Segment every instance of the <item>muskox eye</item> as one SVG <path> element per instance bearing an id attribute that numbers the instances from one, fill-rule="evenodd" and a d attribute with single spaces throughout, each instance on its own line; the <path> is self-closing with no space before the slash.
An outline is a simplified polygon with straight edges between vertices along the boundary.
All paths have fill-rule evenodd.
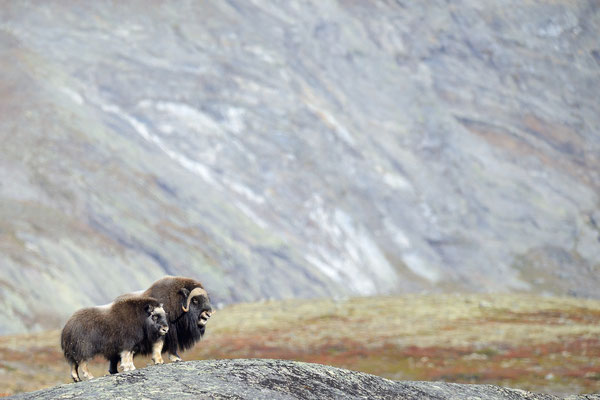
<path id="1" fill-rule="evenodd" d="M 152 318 L 152 320 L 156 322 L 158 320 L 158 316 L 157 315 L 153 315 Z"/>

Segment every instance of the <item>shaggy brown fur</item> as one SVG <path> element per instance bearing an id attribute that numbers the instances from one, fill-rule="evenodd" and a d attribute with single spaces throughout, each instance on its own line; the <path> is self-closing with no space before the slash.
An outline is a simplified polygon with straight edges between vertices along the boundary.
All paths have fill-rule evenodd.
<path id="1" fill-rule="evenodd" d="M 170 352 L 169 358 L 173 361 L 181 361 L 178 351 L 190 348 L 201 339 L 205 331 L 205 325 L 213 312 L 208 295 L 201 283 L 191 278 L 167 276 L 157 281 L 141 295 L 150 296 L 159 300 L 164 306 L 169 324 L 169 331 L 166 336 L 164 346 L 161 350 Z M 150 354 L 152 350 L 150 345 L 146 342 L 139 347 L 139 354 Z M 113 364 L 111 361 L 111 369 Z"/>
<path id="2" fill-rule="evenodd" d="M 120 359 L 125 370 L 134 370 L 133 353 L 143 343 L 149 343 L 151 347 L 162 346 L 164 336 L 168 331 L 168 325 L 165 312 L 161 304 L 156 299 L 146 296 L 119 298 L 114 302 L 106 306 L 87 308 L 75 312 L 67 322 L 61 333 L 61 344 L 66 360 L 71 366 L 71 375 L 74 381 L 81 381 L 78 369 L 80 364 L 85 378 L 92 379 L 91 375 L 87 369 L 87 362 L 96 355 L 100 354 L 111 362 L 111 373 L 117 373 L 116 365 Z"/>

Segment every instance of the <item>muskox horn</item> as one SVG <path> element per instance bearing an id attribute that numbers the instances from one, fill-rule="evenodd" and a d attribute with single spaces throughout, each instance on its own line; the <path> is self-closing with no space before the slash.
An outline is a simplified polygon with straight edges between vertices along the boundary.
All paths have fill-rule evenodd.
<path id="1" fill-rule="evenodd" d="M 182 305 L 182 309 L 184 312 L 188 312 L 191 300 L 194 296 L 200 295 L 202 294 L 206 294 L 206 292 L 203 288 L 199 287 L 195 287 L 189 294 L 187 300 L 186 306 Z"/>

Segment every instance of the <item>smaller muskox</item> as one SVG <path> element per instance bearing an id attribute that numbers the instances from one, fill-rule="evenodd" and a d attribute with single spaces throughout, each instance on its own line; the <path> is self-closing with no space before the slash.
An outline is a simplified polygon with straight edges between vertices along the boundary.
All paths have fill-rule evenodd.
<path id="1" fill-rule="evenodd" d="M 134 297 L 123 297 L 108 305 L 81 309 L 73 314 L 64 327 L 61 334 L 61 346 L 65 357 L 71 368 L 71 376 L 75 382 L 81 381 L 77 367 L 81 366 L 84 378 L 89 379 L 93 378 L 87 367 L 88 361 L 97 355 L 102 355 L 111 363 L 110 373 L 117 373 L 116 365 L 120 359 L 124 371 L 136 370 L 133 361 L 133 354 L 139 348 L 141 343 L 151 343 L 153 358 L 154 363 L 162 363 L 161 353 L 165 336 L 169 329 L 165 311 L 160 303 L 155 299 L 144 295 Z"/>

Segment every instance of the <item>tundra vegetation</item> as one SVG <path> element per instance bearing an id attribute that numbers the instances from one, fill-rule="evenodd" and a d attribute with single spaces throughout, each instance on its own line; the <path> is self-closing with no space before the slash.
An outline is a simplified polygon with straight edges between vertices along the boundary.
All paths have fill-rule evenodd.
<path id="1" fill-rule="evenodd" d="M 553 298 L 509 294 L 503 295 L 414 295 L 398 297 L 356 298 L 338 301 L 328 300 L 292 300 L 230 305 L 215 314 L 202 341 L 182 355 L 185 360 L 217 358 L 280 358 L 321 363 L 370 373 L 397 380 L 438 380 L 452 382 L 499 384 L 503 386 L 557 394 L 600 392 L 600 302 L 571 298 Z M 39 333 L 0 337 L 0 387 L 8 394 L 52 386 L 69 381 L 58 343 L 58 330 Z M 99 360 L 90 364 L 90 371 L 98 376 L 106 373 L 106 362 Z M 148 357 L 135 362 L 140 366 L 152 363 Z"/>

